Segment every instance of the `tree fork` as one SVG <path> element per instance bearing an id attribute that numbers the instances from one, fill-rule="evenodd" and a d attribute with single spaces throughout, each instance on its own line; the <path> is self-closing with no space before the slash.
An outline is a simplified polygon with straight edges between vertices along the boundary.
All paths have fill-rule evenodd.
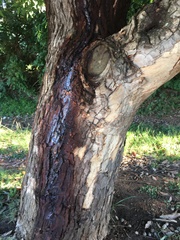
<path id="1" fill-rule="evenodd" d="M 16 238 L 25 240 L 64 239 L 90 240 L 95 239 L 100 240 L 106 238 L 114 186 L 114 182 L 119 164 L 121 160 L 126 133 L 135 113 L 141 104 L 152 92 L 179 72 L 180 68 L 179 61 L 180 48 L 179 43 L 180 37 L 179 30 L 179 2 L 174 0 L 163 0 L 147 6 L 136 16 L 132 20 L 130 24 L 116 33 L 108 30 L 109 23 L 113 23 L 118 15 L 116 11 L 122 1 L 105 1 L 72 0 L 66 1 L 46 1 L 49 26 L 49 43 L 46 70 L 34 122 L 26 173 L 23 182 L 19 215 L 16 227 Z M 107 4 L 111 9 L 111 17 L 105 26 L 105 16 L 107 9 Z M 118 26 L 112 31 L 117 31 Z M 109 2 L 114 5 L 108 5 Z"/>

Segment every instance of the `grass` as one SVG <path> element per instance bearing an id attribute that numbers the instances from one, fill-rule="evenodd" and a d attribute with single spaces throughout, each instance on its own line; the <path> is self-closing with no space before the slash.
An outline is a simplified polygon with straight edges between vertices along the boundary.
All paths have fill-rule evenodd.
<path id="1" fill-rule="evenodd" d="M 0 168 L 0 225 L 7 225 L 15 222 L 19 205 L 20 193 L 21 184 L 24 173 L 23 169 L 9 170 L 3 168 Z M 17 159 L 23 159 L 27 155 L 30 136 L 30 130 L 27 129 L 23 130 L 19 129 L 17 130 L 13 130 L 0 126 L 0 161 L 9 161 Z"/>
<path id="2" fill-rule="evenodd" d="M 13 224 L 15 224 L 16 219 L 19 206 L 21 184 L 24 173 L 24 170 L 20 169 L 12 170 L 8 170 L 0 167 L 0 228 L 7 232 L 8 230 L 13 228 Z M 14 164 L 15 160 L 24 159 L 27 155 L 30 137 L 30 129 L 22 129 L 20 123 L 16 123 L 15 129 L 8 128 L 0 123 L 0 161 L 4 162 L 13 160 Z M 0 118 L 5 117 L 11 117 L 20 115 L 22 117 L 26 115 L 30 115 L 34 112 L 36 105 L 35 101 L 30 101 L 26 99 L 16 100 L 9 97 L 1 100 L 0 111 Z"/>
<path id="3" fill-rule="evenodd" d="M 24 176 L 24 171 L 22 170 L 18 170 L 6 169 L 0 168 L 0 189 L 4 191 L 7 190 L 9 191 L 10 197 L 14 195 L 14 189 L 19 189 L 21 186 L 21 182 L 23 174 Z"/>
<path id="4" fill-rule="evenodd" d="M 137 197 L 135 196 L 131 196 L 127 197 L 116 202 L 112 204 L 111 210 L 112 212 L 112 216 L 114 215 L 114 217 L 113 216 L 112 218 L 113 222 L 114 221 L 116 220 L 114 219 L 115 217 L 118 221 L 119 220 L 117 216 L 116 217 L 117 212 L 116 214 L 116 209 L 120 207 L 125 207 L 125 205 L 123 203 L 128 200 Z"/>
<path id="5" fill-rule="evenodd" d="M 167 186 L 170 192 L 172 193 L 176 192 L 175 193 L 180 196 L 180 182 L 173 181 L 169 181 L 168 184 L 168 186 Z"/>
<path id="6" fill-rule="evenodd" d="M 149 124 L 151 123 L 143 124 L 144 123 L 138 124 L 133 123 L 128 131 L 125 149 L 125 155 L 129 155 L 133 154 L 137 157 L 141 158 L 143 156 L 150 156 L 158 160 L 162 160 L 166 159 L 171 161 L 180 159 L 180 126 L 171 125 Z M 158 118 L 169 115 L 173 118 L 174 112 L 177 112 L 180 108 L 180 99 L 179 95 L 180 83 L 180 75 L 177 75 L 174 79 L 167 83 L 166 84 L 166 88 L 163 86 L 159 89 L 153 94 L 143 103 L 138 112 L 137 115 L 148 117 L 149 116 L 154 116 Z"/>
<path id="7" fill-rule="evenodd" d="M 157 198 L 158 194 L 158 193 L 160 190 L 160 188 L 155 186 L 149 185 L 144 185 L 146 186 L 142 186 L 140 189 L 140 192 L 144 193 L 143 192 L 147 194 L 152 198 Z"/>
<path id="8" fill-rule="evenodd" d="M 157 92 L 153 95 L 149 97 L 147 101 L 143 103 L 141 107 L 138 112 L 139 115 L 147 115 L 145 116 L 151 115 L 155 115 L 160 118 L 161 117 L 166 113 L 167 114 L 173 111 L 176 111 L 180 106 L 178 92 L 172 92 L 164 91 L 163 93 L 161 92 Z"/>
<path id="9" fill-rule="evenodd" d="M 142 124 L 138 125 L 136 124 L 132 124 L 127 134 L 127 137 L 125 149 L 125 155 L 130 155 L 134 154 L 135 156 L 140 158 L 144 156 L 150 156 L 158 160 L 164 160 L 164 159 L 173 161 L 174 160 L 178 160 L 180 157 L 180 127 L 168 126 L 165 127 L 159 126 L 155 128 L 153 125 L 147 124 Z"/>
<path id="10" fill-rule="evenodd" d="M 20 170 L 7 170 L 0 168 L 0 215 L 1 223 L 7 224 L 14 223 L 16 218 L 19 204 L 20 192 L 21 185 L 23 174 L 24 176 L 24 171 Z"/>
<path id="11" fill-rule="evenodd" d="M 0 155 L 6 155 L 6 157 L 16 159 L 16 158 L 20 158 L 20 159 L 25 157 L 27 153 L 28 149 L 29 142 L 30 136 L 30 130 L 27 129 L 23 130 L 19 129 L 17 130 L 13 130 L 6 128 L 5 128 L 0 125 Z"/>
<path id="12" fill-rule="evenodd" d="M 130 199 L 135 198 L 135 196 L 131 196 L 126 198 L 125 198 L 118 201 L 113 204 L 113 211 L 115 211 L 115 208 L 119 207 L 123 207 L 124 206 L 123 203 L 124 202 Z"/>

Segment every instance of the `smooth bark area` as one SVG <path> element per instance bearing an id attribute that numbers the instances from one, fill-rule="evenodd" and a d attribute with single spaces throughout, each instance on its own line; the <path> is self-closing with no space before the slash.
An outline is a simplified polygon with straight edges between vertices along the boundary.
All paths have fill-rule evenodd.
<path id="1" fill-rule="evenodd" d="M 118 21 L 125 21 L 124 13 L 120 18 L 118 11 L 124 8 L 126 14 L 130 0 L 123 6 L 123 1 L 80 0 L 56 1 L 50 0 L 46 2 L 49 29 L 49 48 L 43 85 L 35 117 L 26 173 L 23 183 L 19 215 L 16 227 L 16 238 L 27 240 L 44 240 L 48 239 L 75 240 L 98 240 L 103 239 L 107 236 L 109 218 L 116 174 L 122 155 L 126 133 L 139 106 L 153 91 L 176 75 L 180 70 L 179 58 L 180 54 L 180 34 L 179 30 L 180 0 L 163 0 L 149 5 L 133 18 L 129 25 L 120 30 L 121 25 Z M 111 13 L 108 18 L 107 12 Z"/>

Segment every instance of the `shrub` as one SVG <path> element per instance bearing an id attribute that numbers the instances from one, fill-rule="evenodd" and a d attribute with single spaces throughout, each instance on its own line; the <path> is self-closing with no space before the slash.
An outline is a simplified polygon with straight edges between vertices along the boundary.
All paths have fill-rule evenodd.
<path id="1" fill-rule="evenodd" d="M 45 65 L 45 59 L 47 48 L 47 25 L 46 20 L 45 13 L 39 2 L 39 5 L 35 5 L 35 1 L 14 1 L 6 0 L 1 3 L 0 8 L 0 14 L 1 18 L 0 23 L 0 35 L 1 39 L 0 46 L 0 67 L 2 70 L 0 74 L 0 99 L 6 94 L 20 94 L 24 93 L 27 95 L 39 92 L 38 91 Z"/>

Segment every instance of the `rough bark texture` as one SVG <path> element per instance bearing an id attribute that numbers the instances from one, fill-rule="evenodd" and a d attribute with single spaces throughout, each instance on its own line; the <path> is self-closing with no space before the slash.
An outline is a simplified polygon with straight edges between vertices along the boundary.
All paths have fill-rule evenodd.
<path id="1" fill-rule="evenodd" d="M 71 240 L 96 240 L 104 239 L 107 234 L 107 229 L 117 167 L 118 167 L 121 159 L 126 133 L 136 111 L 140 105 L 152 92 L 179 72 L 180 68 L 179 62 L 180 48 L 179 42 L 180 38 L 179 28 L 180 0 L 163 0 L 147 6 L 138 15 L 134 17 L 129 25 L 120 30 L 121 26 L 117 19 L 121 20 L 119 12 L 124 1 L 78 0 L 46 1 L 49 26 L 49 51 L 47 59 L 47 68 L 43 83 L 42 91 L 37 108 L 30 147 L 28 165 L 23 185 L 20 209 L 16 229 L 16 238 L 27 240 L 35 239 L 40 240 L 52 239 Z M 107 12 L 111 13 L 107 20 Z M 126 19 L 122 15 L 122 22 Z"/>

